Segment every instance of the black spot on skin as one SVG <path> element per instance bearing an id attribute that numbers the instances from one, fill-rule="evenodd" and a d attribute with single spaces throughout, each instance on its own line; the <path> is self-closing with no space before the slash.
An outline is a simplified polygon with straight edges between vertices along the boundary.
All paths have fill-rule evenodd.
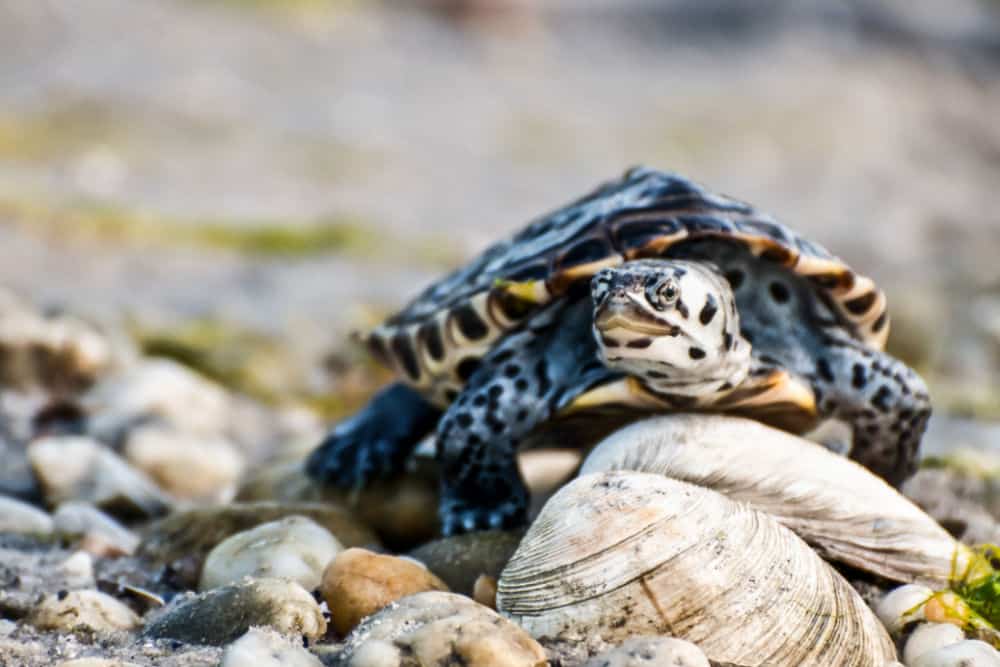
<path id="1" fill-rule="evenodd" d="M 520 409 L 517 413 L 515 417 L 517 421 L 522 422 L 528 418 L 529 414 L 528 410 L 524 409 Z"/>
<path id="2" fill-rule="evenodd" d="M 472 402 L 474 407 L 482 407 L 486 405 L 487 399 L 484 394 L 479 394 L 475 396 Z"/>
<path id="3" fill-rule="evenodd" d="M 470 378 L 480 366 L 480 362 L 479 358 L 469 357 L 462 360 L 456 367 L 456 372 L 459 378 L 463 382 L 467 382 Z"/>
<path id="4" fill-rule="evenodd" d="M 772 297 L 776 302 L 782 304 L 787 303 L 791 296 L 787 286 L 779 282 L 772 282 L 769 287 L 769 290 Z"/>
<path id="5" fill-rule="evenodd" d="M 503 422 L 496 418 L 494 414 L 488 413 L 485 418 L 486 423 L 494 434 L 499 434 L 503 432 L 505 428 L 505 424 Z"/>
<path id="6" fill-rule="evenodd" d="M 620 346 L 620 343 L 616 339 L 605 336 L 602 336 L 602 344 L 607 348 L 616 348 Z"/>
<path id="7" fill-rule="evenodd" d="M 646 377 L 653 379 L 667 379 L 669 376 L 663 373 L 656 371 L 651 370 L 645 373 Z"/>
<path id="8" fill-rule="evenodd" d="M 492 357 L 492 363 L 497 366 L 507 361 L 513 357 L 515 352 L 512 348 L 498 352 L 496 355 Z"/>
<path id="9" fill-rule="evenodd" d="M 447 389 L 444 393 L 445 397 L 447 401 L 452 402 L 458 397 L 459 393 L 454 389 Z"/>
<path id="10" fill-rule="evenodd" d="M 892 397 L 892 393 L 887 386 L 881 386 L 871 400 L 872 405 L 882 412 L 886 412 L 890 410 L 889 401 Z"/>
<path id="11" fill-rule="evenodd" d="M 532 302 L 518 297 L 509 293 L 506 289 L 500 289 L 495 292 L 495 297 L 496 303 L 502 313 L 508 320 L 515 321 L 519 321 L 531 313 L 535 306 Z"/>
<path id="12" fill-rule="evenodd" d="M 460 412 L 455 415 L 455 421 L 463 428 L 469 428 L 473 421 L 471 415 L 465 412 Z"/>
<path id="13" fill-rule="evenodd" d="M 547 363 L 543 358 L 537 362 L 535 369 L 535 373 L 538 383 L 538 390 L 539 394 L 544 396 L 552 386 L 547 374 Z"/>
<path id="14" fill-rule="evenodd" d="M 754 339 L 754 337 L 752 333 L 748 332 L 743 332 L 743 337 L 749 344 L 753 345 Z"/>
<path id="15" fill-rule="evenodd" d="M 706 302 L 699 314 L 699 320 L 702 325 L 707 325 L 711 322 L 718 310 L 718 306 L 715 298 L 711 294 L 707 294 Z"/>
<path id="16" fill-rule="evenodd" d="M 761 362 L 772 365 L 777 367 L 781 365 L 780 361 L 773 357 L 768 355 L 761 355 L 759 358 Z"/>
<path id="17" fill-rule="evenodd" d="M 495 400 L 499 398 L 504 392 L 502 385 L 498 384 L 493 384 L 488 391 L 489 396 L 491 400 Z"/>
<path id="18" fill-rule="evenodd" d="M 859 363 L 855 363 L 852 368 L 852 386 L 856 389 L 861 389 L 865 387 L 867 383 L 867 378 L 864 366 Z"/>
<path id="19" fill-rule="evenodd" d="M 733 269 L 725 273 L 725 277 L 730 284 L 732 290 L 737 290 L 743 283 L 745 276 L 743 272 L 737 269 Z"/>
<path id="20" fill-rule="evenodd" d="M 519 375 L 521 371 L 520 367 L 517 364 L 511 363 L 505 366 L 503 370 L 504 375 L 509 378 L 514 378 Z"/>
<path id="21" fill-rule="evenodd" d="M 456 323 L 463 336 L 470 340 L 475 341 L 483 338 L 488 334 L 489 330 L 486 324 L 475 310 L 470 304 L 466 304 L 455 309 L 453 313 Z"/>
<path id="22" fill-rule="evenodd" d="M 861 315 L 867 312 L 873 305 L 877 298 L 877 294 L 873 291 L 862 295 L 844 303 L 845 308 L 851 313 L 855 315 Z"/>
<path id="23" fill-rule="evenodd" d="M 791 259 L 791 251 L 782 246 L 771 246 L 761 253 L 760 258 L 764 260 L 774 262 L 780 264 L 787 264 Z"/>
<path id="24" fill-rule="evenodd" d="M 731 389 L 732 389 L 732 384 L 729 382 L 725 382 L 719 387 L 719 391 L 727 391 Z"/>
<path id="25" fill-rule="evenodd" d="M 817 362 L 817 371 L 820 377 L 827 382 L 832 383 L 835 379 L 829 362 L 825 357 L 820 357 Z"/>
<path id="26" fill-rule="evenodd" d="M 649 347 L 653 342 L 651 338 L 641 338 L 637 339 L 631 340 L 626 343 L 626 347 L 636 349 L 643 349 Z"/>
<path id="27" fill-rule="evenodd" d="M 732 335 L 727 331 L 723 333 L 723 349 L 730 350 L 734 349 L 734 339 Z"/>
<path id="28" fill-rule="evenodd" d="M 888 321 L 888 311 L 883 311 L 881 315 L 875 321 L 872 326 L 872 330 L 875 334 L 879 332 L 884 328 Z"/>
<path id="29" fill-rule="evenodd" d="M 689 350 L 689 355 L 691 359 L 703 359 L 706 355 L 705 351 L 700 348 L 696 347 L 690 347 Z"/>
<path id="30" fill-rule="evenodd" d="M 391 345 L 393 352 L 402 365 L 405 372 L 413 381 L 420 378 L 420 369 L 410 340 L 404 333 L 400 333 L 392 338 Z"/>
<path id="31" fill-rule="evenodd" d="M 682 299 L 678 299 L 676 305 L 676 309 L 683 319 L 688 319 L 689 315 L 689 310 L 685 303 L 684 303 Z"/>
<path id="32" fill-rule="evenodd" d="M 475 434 L 469 434 L 467 438 L 467 443 L 469 447 L 475 447 L 480 444 L 482 444 L 482 438 Z"/>
<path id="33" fill-rule="evenodd" d="M 520 392 L 525 392 L 529 387 L 529 383 L 526 379 L 522 378 L 518 378 L 515 382 L 515 389 Z"/>

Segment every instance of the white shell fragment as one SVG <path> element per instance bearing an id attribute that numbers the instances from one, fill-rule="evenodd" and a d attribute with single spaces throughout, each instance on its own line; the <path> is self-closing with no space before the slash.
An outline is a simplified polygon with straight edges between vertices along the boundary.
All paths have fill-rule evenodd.
<path id="1" fill-rule="evenodd" d="M 885 629 L 855 591 L 801 539 L 767 515 L 710 490 L 652 474 L 614 471 L 582 476 L 563 488 L 547 503 L 498 580 L 497 608 L 536 637 L 578 644 L 592 654 L 637 635 L 669 635 L 695 643 L 711 661 L 747 665 L 880 665 L 895 659 L 895 649 Z"/>
<path id="2" fill-rule="evenodd" d="M 879 618 L 890 632 L 895 635 L 901 632 L 905 626 L 913 622 L 925 619 L 924 606 L 927 601 L 934 593 L 930 588 L 916 584 L 911 584 L 899 587 L 888 592 L 878 603 L 876 607 L 876 612 Z"/>
<path id="3" fill-rule="evenodd" d="M 584 463 L 581 474 L 610 470 L 632 470 L 658 474 L 710 488 L 773 516 L 815 548 L 824 558 L 840 561 L 895 581 L 924 583 L 938 588 L 947 584 L 954 570 L 965 567 L 970 552 L 920 509 L 865 468 L 814 443 L 745 418 L 716 415 L 681 414 L 649 419 L 626 427 L 600 443 Z"/>
<path id="4" fill-rule="evenodd" d="M 910 664 L 923 655 L 930 652 L 962 641 L 966 638 L 962 629 L 955 625 L 948 623 L 923 623 L 916 627 L 908 639 L 903 649 L 903 659 L 905 664 Z"/>

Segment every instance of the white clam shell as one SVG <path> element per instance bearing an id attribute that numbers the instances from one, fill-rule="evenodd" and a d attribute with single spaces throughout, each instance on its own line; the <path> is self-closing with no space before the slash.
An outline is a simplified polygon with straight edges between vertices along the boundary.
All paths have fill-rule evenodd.
<path id="1" fill-rule="evenodd" d="M 814 443 L 745 418 L 715 415 L 681 414 L 645 420 L 621 429 L 598 445 L 584 463 L 580 474 L 609 470 L 632 470 L 659 474 L 714 489 L 732 499 L 742 501 L 769 514 L 803 538 L 827 559 L 837 560 L 896 581 L 941 587 L 966 565 L 970 552 L 920 509 L 867 469 Z"/>
<path id="2" fill-rule="evenodd" d="M 880 665 L 896 659 L 894 647 L 884 628 L 852 588 L 793 533 L 767 515 L 710 490 L 657 475 L 631 472 L 605 472 L 582 476 L 563 488 L 547 503 L 500 577 L 497 596 L 498 608 L 534 636 L 578 643 L 590 653 L 635 635 L 658 634 L 678 637 L 697 644 L 712 661 L 748 665 Z"/>

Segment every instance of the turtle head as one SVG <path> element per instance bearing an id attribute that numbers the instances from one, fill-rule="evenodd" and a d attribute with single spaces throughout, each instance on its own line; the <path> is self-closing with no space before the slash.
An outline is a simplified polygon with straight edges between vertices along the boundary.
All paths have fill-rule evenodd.
<path id="1" fill-rule="evenodd" d="M 594 309 L 594 332 L 601 356 L 608 367 L 637 377 L 654 388 L 670 393 L 698 396 L 736 385 L 745 378 L 750 366 L 750 345 L 740 334 L 739 319 L 734 296 L 727 280 L 712 266 L 706 263 L 675 260 L 641 260 L 602 270 L 593 277 L 591 287 Z"/>

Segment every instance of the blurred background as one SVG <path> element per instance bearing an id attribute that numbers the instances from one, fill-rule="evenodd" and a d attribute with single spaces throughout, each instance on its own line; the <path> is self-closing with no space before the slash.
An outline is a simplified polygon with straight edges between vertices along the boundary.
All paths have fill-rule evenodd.
<path id="1" fill-rule="evenodd" d="M 346 332 L 372 323 L 496 239 L 637 163 L 675 170 L 720 191 L 749 201 L 826 246 L 887 288 L 894 321 L 891 348 L 927 375 L 939 413 L 953 417 L 937 439 L 994 437 L 960 430 L 965 418 L 1000 416 L 1000 1 L 871 0 L 833 3 L 820 0 L 449 0 L 426 2 L 346 0 L 0 0 L 0 284 L 44 305 L 124 325 L 149 352 L 173 356 L 265 402 L 310 404 L 330 419 L 352 408 L 387 377 L 351 346 Z"/>

